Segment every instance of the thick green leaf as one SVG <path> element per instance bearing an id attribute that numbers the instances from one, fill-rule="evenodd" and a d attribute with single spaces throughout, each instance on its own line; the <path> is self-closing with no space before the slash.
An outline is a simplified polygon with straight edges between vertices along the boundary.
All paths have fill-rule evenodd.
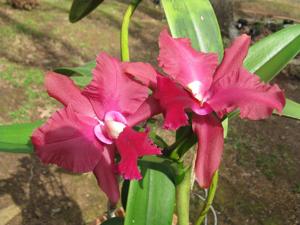
<path id="1" fill-rule="evenodd" d="M 55 72 L 69 76 L 78 75 L 84 76 L 88 76 L 91 77 L 92 75 L 92 71 L 95 67 L 96 66 L 96 62 L 95 61 L 91 61 L 82 66 L 76 67 L 65 67 L 57 68 L 54 70 Z"/>
<path id="2" fill-rule="evenodd" d="M 144 156 L 143 158 L 138 161 L 139 166 L 141 166 L 141 168 L 148 168 L 162 172 L 167 176 L 176 184 L 177 184 L 182 181 L 182 180 L 184 176 L 184 170 L 183 165 L 180 164 L 170 159 L 158 156 Z"/>
<path id="3" fill-rule="evenodd" d="M 300 52 L 300 25 L 293 25 L 275 33 L 263 39 L 254 45 L 250 48 L 249 53 L 244 63 L 245 67 L 252 72 L 260 76 L 262 80 L 267 82 L 273 79 L 289 62 L 292 59 Z M 300 119 L 300 104 L 287 99 L 287 103 L 284 109 L 283 114 L 285 116 L 297 119 Z"/>
<path id="4" fill-rule="evenodd" d="M 183 179 L 185 174 L 185 171 L 182 163 L 179 163 L 164 157 L 156 156 L 145 156 L 141 159 L 139 159 L 138 164 L 141 168 L 148 168 L 150 169 L 159 171 L 163 173 L 176 185 L 182 182 Z M 122 190 L 121 199 L 123 207 L 126 209 L 127 197 L 128 199 L 129 186 L 130 182 L 127 180 L 125 180 L 122 186 Z"/>
<path id="5" fill-rule="evenodd" d="M 100 224 L 103 225 L 123 225 L 124 223 L 124 218 L 116 217 L 109 219 L 106 221 Z"/>
<path id="6" fill-rule="evenodd" d="M 284 109 L 282 114 L 287 117 L 292 117 L 290 118 L 299 119 L 300 121 L 300 104 L 293 101 L 289 99 L 286 99 L 286 105 Z"/>
<path id="7" fill-rule="evenodd" d="M 43 123 L 40 121 L 38 121 L 34 123 L 21 124 L 5 125 L 0 126 L 0 151 L 4 152 L 19 153 L 31 153 L 34 151 L 33 150 L 30 139 L 32 133 L 34 129 L 41 125 Z"/>
<path id="8" fill-rule="evenodd" d="M 223 55 L 223 45 L 219 27 L 215 14 L 209 0 L 161 0 L 165 12 L 170 29 L 173 37 L 187 37 L 191 39 L 194 48 L 205 52 L 215 52 L 219 54 L 219 58 L 221 59 Z"/>
<path id="9" fill-rule="evenodd" d="M 247 57 L 244 62 L 245 67 L 252 72 L 260 76 L 262 80 L 267 81 L 267 82 L 273 79 L 289 62 L 292 59 L 300 52 L 300 25 L 293 25 L 275 33 L 265 38 L 253 45 L 250 49 Z"/>
<path id="10" fill-rule="evenodd" d="M 73 23 L 78 21 L 87 15 L 95 9 L 99 4 L 103 2 L 103 0 L 73 0 L 73 1 L 69 14 L 69 21 Z"/>
<path id="11" fill-rule="evenodd" d="M 139 181 L 131 181 L 128 196 L 126 211 L 125 225 L 171 225 L 174 210 L 175 200 L 175 187 L 173 182 L 163 173 L 159 171 L 144 168 L 143 173 L 143 179 Z"/>

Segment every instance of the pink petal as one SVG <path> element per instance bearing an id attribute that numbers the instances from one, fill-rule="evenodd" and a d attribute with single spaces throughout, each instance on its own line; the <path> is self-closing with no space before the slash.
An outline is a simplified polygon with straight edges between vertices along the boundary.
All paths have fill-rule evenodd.
<path id="1" fill-rule="evenodd" d="M 118 166 L 119 172 L 123 175 L 125 179 L 141 179 L 142 177 L 139 171 L 137 166 L 137 162 L 138 158 L 147 155 L 152 155 L 161 154 L 161 152 L 152 142 L 147 136 L 147 133 L 143 132 L 138 132 L 127 126 L 120 135 L 116 141 L 116 145 L 121 157 L 121 160 Z"/>
<path id="2" fill-rule="evenodd" d="M 105 144 L 109 145 L 113 143 L 113 142 L 112 138 L 110 138 L 105 129 L 105 127 L 104 123 L 100 123 L 94 127 L 94 132 L 95 136 L 99 139 L 98 140 Z"/>
<path id="3" fill-rule="evenodd" d="M 81 94 L 81 90 L 76 86 L 72 80 L 65 76 L 52 72 L 50 72 L 46 74 L 45 81 L 45 85 L 49 95 L 54 98 L 56 99 L 66 106 L 70 104 L 71 104 L 73 108 L 76 112 L 90 116 L 94 116 L 95 114 L 91 105 L 89 101 L 86 97 Z"/>
<path id="4" fill-rule="evenodd" d="M 159 104 L 159 101 L 152 96 L 150 96 L 140 107 L 135 113 L 127 117 L 127 125 L 131 127 L 136 125 L 162 112 L 162 110 Z"/>
<path id="5" fill-rule="evenodd" d="M 112 120 L 118 122 L 125 124 L 127 124 L 127 121 L 125 117 L 120 113 L 116 111 L 110 111 L 106 112 L 104 119 L 104 121 Z"/>
<path id="6" fill-rule="evenodd" d="M 273 85 L 265 84 L 260 81 L 259 77 L 250 73 L 243 68 L 235 73 L 231 73 L 231 76 L 226 76 L 222 79 L 220 79 L 215 83 L 213 84 L 212 91 L 212 95 L 208 102 L 209 105 L 218 113 L 219 117 L 223 117 L 224 115 L 237 109 L 240 109 L 240 118 L 246 118 L 254 120 L 262 119 L 266 118 L 271 115 L 275 108 L 279 112 L 281 112 L 285 104 L 285 99 L 284 94 L 277 85 Z"/>
<path id="7" fill-rule="evenodd" d="M 125 117 L 133 113 L 138 109 L 148 96 L 148 88 L 130 78 L 125 74 L 123 72 L 121 68 L 121 63 L 116 59 L 111 57 L 104 53 L 101 53 L 97 58 L 97 63 L 96 67 L 93 72 L 93 79 L 91 83 L 84 89 L 83 94 L 88 97 L 92 104 L 95 111 L 96 111 L 98 118 L 102 120 L 106 111 L 117 111 L 123 114 Z"/>
<path id="8" fill-rule="evenodd" d="M 222 155 L 224 142 L 223 133 L 223 129 L 220 121 L 212 114 L 205 116 L 199 116 L 195 115 L 193 118 L 193 129 L 196 134 L 198 138 L 198 146 L 196 162 L 195 167 L 195 172 L 197 181 L 202 188 L 208 188 L 211 183 L 213 175 L 219 167 Z"/>
<path id="9" fill-rule="evenodd" d="M 217 54 L 211 53 L 205 53 L 199 52 L 192 48 L 191 44 L 189 39 L 181 38 L 176 39 L 171 37 L 166 30 L 161 32 L 159 42 L 160 49 L 160 53 L 158 58 L 159 64 L 169 76 L 178 82 L 184 87 L 187 88 L 189 84 L 193 82 L 197 82 L 199 87 L 195 90 L 199 95 L 203 96 L 210 87 L 213 79 L 213 75 L 217 67 L 218 63 L 218 58 Z"/>
<path id="10" fill-rule="evenodd" d="M 153 89 L 156 87 L 157 79 L 156 81 L 157 73 L 153 67 L 149 64 L 148 63 L 134 62 L 126 62 L 122 63 L 122 68 L 125 74 L 130 75 L 141 82 L 143 84 Z"/>
<path id="11" fill-rule="evenodd" d="M 214 82 L 215 82 L 220 79 L 224 79 L 224 77 L 230 77 L 232 73 L 236 73 L 242 67 L 243 63 L 244 60 L 247 55 L 249 47 L 251 42 L 251 38 L 248 36 L 244 34 L 235 39 L 231 46 L 225 50 L 224 57 L 220 66 L 218 67 L 216 72 L 214 76 Z"/>
<path id="12" fill-rule="evenodd" d="M 106 146 L 103 151 L 101 160 L 99 162 L 93 171 L 94 175 L 96 176 L 99 187 L 104 191 L 109 199 L 111 204 L 116 205 L 120 197 L 119 187 L 116 174 L 116 167 L 114 163 L 114 146 Z"/>
<path id="13" fill-rule="evenodd" d="M 89 117 L 80 114 L 76 114 L 72 108 L 69 106 L 53 114 L 51 118 L 42 126 L 34 131 L 32 138 L 32 142 L 35 148 L 35 150 L 41 161 L 47 164 L 55 164 L 67 170 L 80 173 L 92 171 L 100 160 L 103 148 L 99 141 L 96 138 L 93 131 L 94 127 L 97 123 L 97 121 Z"/>
<path id="14" fill-rule="evenodd" d="M 162 109 L 164 113 L 164 128 L 176 130 L 178 128 L 182 126 L 188 125 L 188 118 L 186 114 L 185 110 L 191 108 L 193 104 L 197 104 L 189 94 L 188 92 L 174 82 L 168 78 L 164 77 L 158 77 L 157 89 L 154 95 L 155 98 L 159 100 Z"/>

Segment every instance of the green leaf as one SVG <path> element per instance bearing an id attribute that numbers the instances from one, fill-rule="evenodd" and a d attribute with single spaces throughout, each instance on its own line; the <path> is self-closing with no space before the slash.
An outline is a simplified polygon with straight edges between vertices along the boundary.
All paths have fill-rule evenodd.
<path id="1" fill-rule="evenodd" d="M 261 77 L 261 79 L 267 82 L 273 79 L 289 62 L 292 59 L 300 52 L 300 25 L 292 25 L 265 38 L 260 41 L 252 46 L 249 51 L 247 58 L 245 60 L 244 64 L 247 69 Z M 287 99 L 287 103 L 285 107 L 282 115 L 293 118 L 300 119 L 300 104 L 297 103 L 291 100 Z"/>
<path id="2" fill-rule="evenodd" d="M 282 116 L 283 115 L 291 118 L 298 119 L 300 120 L 300 104 L 293 101 L 289 99 L 286 99 L 286 105 L 284 109 L 283 110 Z"/>
<path id="3" fill-rule="evenodd" d="M 139 181 L 131 181 L 128 196 L 126 211 L 125 225 L 171 225 L 174 210 L 175 200 L 175 187 L 173 182 L 162 172 L 150 169 L 143 168 L 142 175 L 143 173 L 143 179 Z"/>
<path id="4" fill-rule="evenodd" d="M 38 121 L 34 123 L 33 123 L 6 125 L 4 125 L 0 126 L 0 151 L 4 152 L 19 153 L 32 153 L 33 149 L 31 143 L 30 138 L 33 131 L 35 129 L 43 123 L 40 121 Z"/>
<path id="5" fill-rule="evenodd" d="M 64 67 L 56 68 L 54 71 L 60 74 L 66 75 L 67 76 L 71 76 L 71 78 L 78 86 L 83 87 L 84 87 L 89 84 L 92 78 L 92 71 L 95 67 L 96 66 L 96 62 L 95 61 L 91 61 L 82 66 L 76 67 Z"/>
<path id="6" fill-rule="evenodd" d="M 92 78 L 93 77 L 81 76 L 72 76 L 71 78 L 75 83 L 77 85 L 81 87 L 85 87 L 86 86 L 91 82 Z"/>
<path id="7" fill-rule="evenodd" d="M 198 50 L 206 52 L 215 52 L 219 54 L 219 59 L 221 59 L 223 55 L 223 45 L 219 26 L 214 12 L 209 0 L 161 0 L 164 9 L 169 26 L 173 37 L 186 37 L 191 39 L 193 47 Z"/>
<path id="8" fill-rule="evenodd" d="M 182 181 L 182 180 L 184 176 L 184 170 L 183 165 L 180 164 L 170 159 L 158 156 L 144 156 L 143 158 L 138 161 L 139 166 L 141 166 L 141 168 L 148 168 L 162 172 L 167 176 L 176 184 Z"/>
<path id="9" fill-rule="evenodd" d="M 95 9 L 99 4 L 103 2 L 103 0 L 73 0 L 73 2 L 70 10 L 69 17 L 70 22 L 72 22 L 73 23 L 78 21 L 87 15 Z"/>
<path id="10" fill-rule="evenodd" d="M 252 72 L 260 76 L 262 80 L 267 82 L 273 79 L 289 62 L 292 59 L 300 52 L 300 25 L 294 25 L 288 27 L 269 36 L 265 38 L 253 45 L 250 49 L 247 57 L 244 62 L 245 67 Z"/>
<path id="11" fill-rule="evenodd" d="M 84 65 L 77 67 L 66 67 L 56 68 L 54 71 L 61 74 L 69 76 L 78 75 L 91 77 L 92 75 L 92 71 L 96 66 L 96 62 L 94 61 L 90 61 Z"/>
<path id="12" fill-rule="evenodd" d="M 116 217 L 109 219 L 106 221 L 102 223 L 100 224 L 102 225 L 123 225 L 124 223 L 124 218 L 119 217 Z"/>

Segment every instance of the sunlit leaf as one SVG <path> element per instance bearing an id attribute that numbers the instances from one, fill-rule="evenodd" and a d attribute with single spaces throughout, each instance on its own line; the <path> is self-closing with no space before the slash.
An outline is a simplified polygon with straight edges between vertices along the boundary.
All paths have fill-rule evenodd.
<path id="1" fill-rule="evenodd" d="M 164 173 L 155 170 L 142 168 L 143 179 L 139 181 L 131 181 L 130 184 L 126 210 L 125 225 L 171 225 L 173 216 L 175 201 L 175 186 L 173 182 Z"/>
<path id="2" fill-rule="evenodd" d="M 296 119 L 299 119 L 300 121 L 300 104 L 293 101 L 289 99 L 286 99 L 286 105 L 283 111 L 283 114 L 284 116 Z"/>
<path id="3" fill-rule="evenodd" d="M 18 124 L 8 125 L 1 125 L 0 128 L 0 151 L 4 152 L 19 153 L 32 153 L 33 149 L 31 143 L 30 138 L 33 131 L 35 129 L 43 123 L 40 121 L 38 121 L 34 123 Z"/>
<path id="4" fill-rule="evenodd" d="M 289 62 L 292 59 L 300 52 L 300 25 L 293 25 L 266 37 L 255 44 L 250 48 L 248 55 L 244 62 L 245 67 L 252 72 L 260 76 L 263 81 L 269 81 L 273 79 Z"/>
<path id="5" fill-rule="evenodd" d="M 269 81 L 273 79 L 300 51 L 300 25 L 293 25 L 275 33 L 263 39 L 257 43 L 250 48 L 249 53 L 244 63 L 245 67 L 252 72 L 260 76 L 263 81 Z M 283 114 L 285 116 L 297 119 L 300 119 L 300 104 L 287 99 L 287 103 L 284 109 Z"/>
<path id="6" fill-rule="evenodd" d="M 161 0 L 167 19 L 171 32 L 173 37 L 187 37 L 191 39 L 194 48 L 206 52 L 215 52 L 219 54 L 219 58 L 221 59 L 223 55 L 223 47 L 221 35 L 219 26 L 214 12 L 209 0 L 176 0 L 178 1 L 170 0 Z"/>

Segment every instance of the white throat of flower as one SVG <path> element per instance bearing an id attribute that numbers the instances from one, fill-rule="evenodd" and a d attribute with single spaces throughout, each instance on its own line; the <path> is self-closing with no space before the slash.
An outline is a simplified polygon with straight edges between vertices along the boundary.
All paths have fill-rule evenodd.
<path id="1" fill-rule="evenodd" d="M 201 90 L 203 87 L 202 83 L 199 81 L 194 81 L 192 82 L 187 85 L 187 89 L 192 93 L 194 97 L 202 103 L 204 99 L 204 97 L 201 93 Z"/>
<path id="2" fill-rule="evenodd" d="M 108 144 L 112 144 L 114 139 L 117 139 L 121 133 L 122 133 L 125 128 L 127 124 L 127 120 L 126 119 L 120 112 L 114 111 L 110 111 L 105 114 L 104 119 L 103 121 L 98 119 L 99 118 L 94 118 L 98 121 L 99 125 L 98 123 L 94 128 L 94 133 L 99 140 L 103 143 Z"/>
<path id="3" fill-rule="evenodd" d="M 123 131 L 126 126 L 124 123 L 119 122 L 112 120 L 108 120 L 104 122 L 106 129 L 107 132 L 110 137 L 114 139 L 117 139 L 122 131 Z"/>

